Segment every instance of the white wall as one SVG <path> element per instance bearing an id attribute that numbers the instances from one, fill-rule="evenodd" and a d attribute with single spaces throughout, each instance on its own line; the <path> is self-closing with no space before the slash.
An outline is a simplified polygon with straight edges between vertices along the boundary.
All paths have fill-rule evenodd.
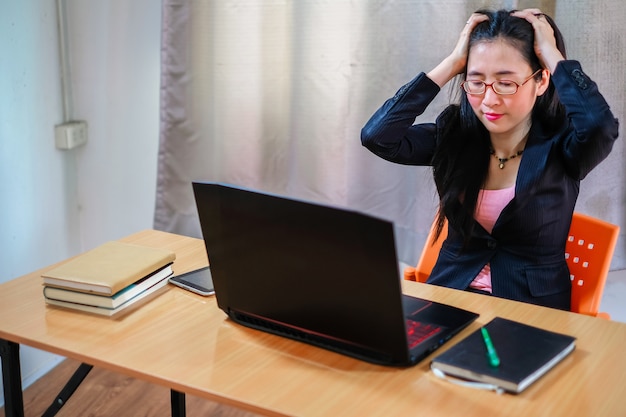
<path id="1" fill-rule="evenodd" d="M 152 0 L 66 0 L 74 111 L 74 118 L 88 121 L 88 144 L 71 151 L 58 151 L 54 145 L 54 125 L 63 122 L 60 80 L 56 7 L 55 0 L 2 1 L 0 20 L 0 198 L 0 283 L 94 247 L 107 240 L 115 239 L 152 226 L 155 195 L 159 121 L 160 2 Z M 23 384 L 28 385 L 55 365 L 61 358 L 23 346 L 21 351 Z M 0 391 L 0 404 L 4 400 Z"/>

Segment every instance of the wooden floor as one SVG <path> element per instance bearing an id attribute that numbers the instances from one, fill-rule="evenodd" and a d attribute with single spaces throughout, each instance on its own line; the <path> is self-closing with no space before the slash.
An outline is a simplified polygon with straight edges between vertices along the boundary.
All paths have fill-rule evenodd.
<path id="1" fill-rule="evenodd" d="M 169 389 L 110 372 L 94 367 L 73 395 L 58 413 L 58 417 L 76 417 L 80 416 L 99 417 L 135 417 L 170 416 L 170 393 Z M 29 417 L 42 415 L 81 363 L 67 359 L 25 390 L 24 395 L 25 416 Z M 186 400 L 187 417 L 213 416 L 226 417 L 254 417 L 258 415 L 200 398 L 187 395 Z M 4 408 L 0 408 L 0 416 L 5 417 Z"/>

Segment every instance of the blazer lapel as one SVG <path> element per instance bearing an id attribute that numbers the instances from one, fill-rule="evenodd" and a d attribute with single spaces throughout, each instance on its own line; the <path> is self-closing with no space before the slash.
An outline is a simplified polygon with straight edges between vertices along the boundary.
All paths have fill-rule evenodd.
<path id="1" fill-rule="evenodd" d="M 524 208 L 530 197 L 534 192 L 544 172 L 551 146 L 550 137 L 545 134 L 540 127 L 540 123 L 536 122 L 531 128 L 528 140 L 521 159 L 516 182 L 515 195 L 511 202 L 505 207 L 494 226 L 493 233 L 497 233 L 497 229 L 507 222 L 516 217 L 517 213 Z"/>

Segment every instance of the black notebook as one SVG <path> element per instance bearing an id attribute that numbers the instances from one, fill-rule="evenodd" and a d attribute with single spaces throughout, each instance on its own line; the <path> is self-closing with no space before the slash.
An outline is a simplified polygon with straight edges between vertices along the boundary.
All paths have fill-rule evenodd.
<path id="1" fill-rule="evenodd" d="M 493 385 L 514 393 L 520 393 L 552 368 L 575 349 L 575 337 L 550 331 L 502 318 L 496 317 L 485 326 L 499 359 L 499 365 L 495 366 L 490 363 L 486 345 L 480 328 L 442 354 L 433 359 L 431 367 L 435 372 L 440 371 L 445 374 L 469 380 Z"/>

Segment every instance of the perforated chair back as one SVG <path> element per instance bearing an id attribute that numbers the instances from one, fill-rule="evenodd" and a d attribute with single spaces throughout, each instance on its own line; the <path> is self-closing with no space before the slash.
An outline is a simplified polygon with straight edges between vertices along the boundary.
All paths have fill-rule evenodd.
<path id="1" fill-rule="evenodd" d="M 566 261 L 569 267 L 572 286 L 571 311 L 593 316 L 600 315 L 608 319 L 607 313 L 599 313 L 599 308 L 619 232 L 619 226 L 601 220 L 581 213 L 574 213 L 566 245 Z"/>

